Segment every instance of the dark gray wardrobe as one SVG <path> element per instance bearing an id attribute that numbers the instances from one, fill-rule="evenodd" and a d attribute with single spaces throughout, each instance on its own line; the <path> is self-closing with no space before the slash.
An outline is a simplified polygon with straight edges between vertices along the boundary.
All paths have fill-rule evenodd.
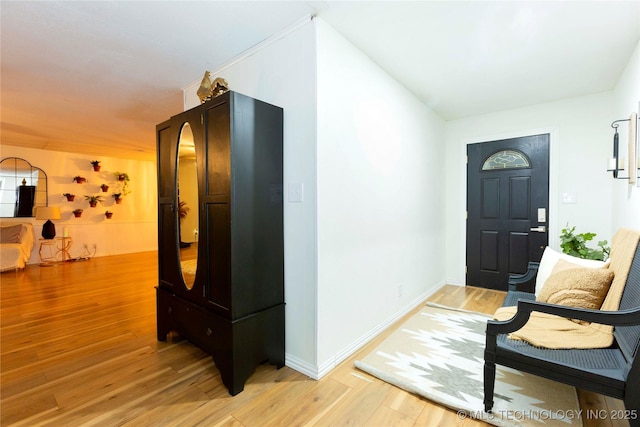
<path id="1" fill-rule="evenodd" d="M 211 354 L 224 384 L 232 395 L 241 392 L 247 379 L 259 363 L 270 362 L 279 368 L 284 365 L 284 318 L 283 171 L 283 109 L 234 92 L 227 92 L 190 110 L 177 115 L 157 126 L 159 284 L 157 288 L 157 331 L 159 340 L 164 341 L 170 331 L 175 331 Z M 197 225 L 186 230 L 186 223 Z"/>

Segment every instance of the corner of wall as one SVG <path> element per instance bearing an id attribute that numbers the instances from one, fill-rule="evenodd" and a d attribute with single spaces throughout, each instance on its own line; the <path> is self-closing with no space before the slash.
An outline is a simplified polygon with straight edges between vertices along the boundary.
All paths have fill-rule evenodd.
<path id="1" fill-rule="evenodd" d="M 431 284 L 441 283 L 445 276 L 442 248 L 444 244 L 444 213 L 438 208 L 444 200 L 444 189 L 435 183 L 441 181 L 444 122 L 428 107 L 331 26 L 318 19 L 318 96 L 317 169 L 318 191 L 318 371 L 322 376 L 388 326 L 407 305 L 431 290 Z"/>

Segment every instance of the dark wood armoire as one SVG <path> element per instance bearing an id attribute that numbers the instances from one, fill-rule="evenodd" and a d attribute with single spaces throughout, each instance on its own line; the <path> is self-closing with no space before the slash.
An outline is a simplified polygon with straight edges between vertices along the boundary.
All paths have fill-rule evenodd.
<path id="1" fill-rule="evenodd" d="M 174 331 L 210 353 L 231 396 L 241 392 L 246 381 L 258 365 L 267 361 L 279 367 L 284 366 L 285 335 L 283 213 L 283 109 L 230 91 L 157 125 L 159 284 L 157 288 L 157 332 L 159 340 L 164 341 L 170 331 Z M 184 230 L 187 218 L 194 220 L 193 215 L 197 215 L 197 229 Z"/>

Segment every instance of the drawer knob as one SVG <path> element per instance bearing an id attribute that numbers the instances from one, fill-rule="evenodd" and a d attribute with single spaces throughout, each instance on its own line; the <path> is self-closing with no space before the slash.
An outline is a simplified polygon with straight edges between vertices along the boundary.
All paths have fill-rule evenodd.
<path id="1" fill-rule="evenodd" d="M 212 330 L 209 328 L 207 328 L 206 334 L 208 335 L 206 336 L 211 336 L 212 334 Z"/>

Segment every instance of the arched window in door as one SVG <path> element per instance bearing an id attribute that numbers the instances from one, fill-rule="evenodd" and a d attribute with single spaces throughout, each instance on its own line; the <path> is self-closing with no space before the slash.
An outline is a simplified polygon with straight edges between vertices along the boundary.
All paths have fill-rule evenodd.
<path id="1" fill-rule="evenodd" d="M 514 150 L 503 150 L 493 154 L 486 159 L 482 167 L 482 171 L 488 171 L 502 169 L 509 169 L 530 168 L 531 166 L 530 161 L 524 153 Z"/>

